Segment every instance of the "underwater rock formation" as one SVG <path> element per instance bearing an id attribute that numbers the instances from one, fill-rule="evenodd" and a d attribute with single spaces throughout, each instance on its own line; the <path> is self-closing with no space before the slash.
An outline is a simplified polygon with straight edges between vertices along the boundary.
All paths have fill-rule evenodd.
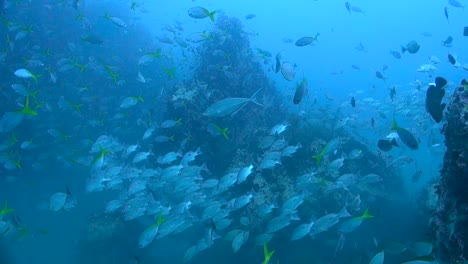
<path id="1" fill-rule="evenodd" d="M 445 136 L 445 142 L 447 149 L 445 154 L 443 167 L 440 172 L 441 176 L 440 183 L 438 187 L 439 200 L 431 221 L 431 225 L 433 240 L 436 250 L 436 255 L 440 263 L 465 263 L 468 259 L 468 192 L 467 188 L 468 184 L 468 85 L 464 80 L 461 86 L 457 88 L 451 97 L 447 115 L 447 122 L 442 131 Z"/>

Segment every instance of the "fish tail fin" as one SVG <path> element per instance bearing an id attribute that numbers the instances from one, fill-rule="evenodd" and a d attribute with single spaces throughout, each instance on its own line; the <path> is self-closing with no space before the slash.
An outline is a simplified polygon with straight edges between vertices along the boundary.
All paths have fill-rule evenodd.
<path id="1" fill-rule="evenodd" d="M 263 264 L 265 264 L 269 263 L 269 262 L 271 258 L 275 252 L 275 250 L 272 250 L 271 252 L 268 250 L 267 243 L 265 243 L 263 248 L 264 254 L 264 259 Z"/>
<path id="2" fill-rule="evenodd" d="M 403 55 L 406 51 L 406 48 L 403 46 L 401 46 L 401 52 Z"/>
<path id="3" fill-rule="evenodd" d="M 357 219 L 361 220 L 373 218 L 376 217 L 370 214 L 369 213 L 369 208 L 367 208 L 363 214 L 360 216 L 353 219 Z"/>
<path id="4" fill-rule="evenodd" d="M 31 109 L 30 110 L 29 103 L 29 96 L 26 96 L 25 101 L 23 108 L 24 109 L 22 109 L 17 112 L 25 115 L 30 115 L 32 116 L 37 115 L 37 112 Z"/>
<path id="5" fill-rule="evenodd" d="M 229 136 L 228 138 L 227 133 L 228 128 L 227 127 L 225 128 L 224 129 L 215 124 L 213 124 L 218 132 L 225 138 L 228 140 L 229 140 Z"/>
<path id="6" fill-rule="evenodd" d="M 1 210 L 0 211 L 0 216 L 8 214 L 13 212 L 15 210 L 11 208 L 8 208 L 8 202 L 6 199 Z"/>
<path id="7" fill-rule="evenodd" d="M 317 154 L 319 155 L 315 155 L 311 157 L 314 158 L 316 161 L 317 166 L 319 166 L 321 161 L 323 157 L 323 155 L 321 154 Z"/>
<path id="8" fill-rule="evenodd" d="M 209 16 L 211 21 L 214 23 L 215 21 L 214 16 L 217 12 L 218 11 L 214 11 L 208 14 L 208 16 Z"/>
<path id="9" fill-rule="evenodd" d="M 396 121 L 395 117 L 393 117 L 393 123 L 391 129 L 392 130 L 397 130 L 398 129 L 398 125 Z"/>
<path id="10" fill-rule="evenodd" d="M 210 170 L 208 168 L 206 164 L 207 163 L 203 163 L 201 167 L 201 170 L 206 172 L 207 174 L 211 175 L 212 174 Z"/>
<path id="11" fill-rule="evenodd" d="M 176 122 L 177 125 L 182 125 L 182 118 L 179 118 Z"/>
<path id="12" fill-rule="evenodd" d="M 264 105 L 260 103 L 254 99 L 253 98 L 252 102 L 262 107 L 264 107 Z"/>
<path id="13" fill-rule="evenodd" d="M 264 107 L 264 105 L 255 100 L 255 96 L 264 88 L 259 88 L 250 98 L 251 101 L 256 104 L 262 107 Z"/>
<path id="14" fill-rule="evenodd" d="M 42 75 L 38 75 L 32 74 L 31 75 L 36 84 L 38 84 L 38 78 Z"/>
<path id="15" fill-rule="evenodd" d="M 160 225 L 168 220 L 168 218 L 163 217 L 161 212 L 160 212 L 157 219 L 156 224 L 157 226 L 161 226 Z"/>
<path id="16" fill-rule="evenodd" d="M 225 139 L 229 140 L 229 138 L 227 134 L 228 127 L 227 129 L 227 127 L 225 128 L 220 131 L 224 138 L 227 138 Z"/>
<path id="17" fill-rule="evenodd" d="M 252 98 L 249 98 L 253 100 L 255 97 L 263 88 L 259 88 L 251 97 Z"/>

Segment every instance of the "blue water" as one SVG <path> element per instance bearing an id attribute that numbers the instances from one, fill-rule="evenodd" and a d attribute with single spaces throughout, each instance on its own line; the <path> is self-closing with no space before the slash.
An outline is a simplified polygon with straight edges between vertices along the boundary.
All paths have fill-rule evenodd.
<path id="1" fill-rule="evenodd" d="M 269 263 L 368 263 L 373 256 L 385 249 L 385 241 L 396 241 L 410 248 L 413 242 L 428 241 L 427 229 L 435 196 L 432 184 L 437 182 L 445 148 L 440 131 L 445 120 L 437 125 L 425 111 L 425 90 L 437 75 L 449 80 L 444 103 L 468 70 L 467 38 L 462 35 L 467 11 L 452 6 L 446 1 L 350 1 L 351 6 L 360 7 L 364 12 L 348 12 L 343 1 L 200 1 L 167 1 L 163 3 L 148 1 L 5 1 L 1 17 L 0 39 L 0 202 L 15 210 L 0 216 L 0 263 L 182 263 L 188 249 L 207 239 L 211 242 L 186 262 L 191 263 L 263 263 L 263 247 L 255 241 L 273 218 L 280 215 L 284 201 L 297 194 L 304 201 L 289 215 L 291 224 L 274 233 L 267 247 L 275 252 Z M 338 227 L 344 220 L 313 237 L 307 235 L 298 241 L 289 241 L 295 228 L 330 213 L 338 213 L 344 206 L 353 217 L 359 217 L 367 207 L 374 218 L 364 220 L 357 229 L 346 235 L 343 249 L 335 250 L 340 237 Z M 160 176 L 161 169 L 180 164 L 181 157 L 168 165 L 158 163 L 158 157 L 173 151 L 180 156 L 199 148 L 201 152 L 190 165 L 208 167 L 197 177 L 183 177 L 179 174 L 169 180 Z M 273 137 L 289 146 L 303 145 L 290 157 L 281 157 L 273 168 L 260 168 L 266 153 L 282 152 L 272 148 L 260 149 L 258 145 L 276 124 L 287 124 L 286 131 Z M 138 247 L 141 234 L 155 223 L 159 214 L 169 221 L 180 218 L 191 226 L 183 231 L 152 240 L 145 248 Z M 378 149 L 377 142 L 391 134 L 392 117 L 414 135 L 419 144 L 418 150 L 411 150 L 398 138 L 399 146 L 386 153 Z M 224 117 L 207 117 L 204 112 L 212 104 L 226 98 L 248 98 L 261 87 L 259 94 L 236 112 Z M 200 187 L 207 180 L 220 178 L 251 164 L 255 167 L 245 183 L 234 184 L 225 191 Z M 220 230 L 211 218 L 202 215 L 210 202 L 219 202 L 232 222 L 227 228 Z M 282 63 L 292 63 L 296 76 L 292 82 L 275 72 L 275 57 L 279 52 Z M 417 254 L 410 249 L 400 254 L 385 254 L 385 263 L 399 263 L 417 258 Z M 144 213 L 132 219 L 127 219 L 131 198 L 142 198 Z M 421 46 L 416 54 L 405 53 L 398 59 L 389 54 L 414 40 Z M 198 6 L 215 13 L 213 23 L 208 17 L 196 19 L 188 15 L 188 10 Z M 233 253 L 233 238 L 226 235 L 233 230 L 248 232 L 239 250 Z M 299 104 L 292 104 L 296 88 L 304 77 L 309 85 Z M 314 158 L 334 138 L 342 143 L 326 154 L 319 165 Z M 251 193 L 253 199 L 244 207 L 234 211 L 232 199 Z M 354 174 L 356 179 L 345 188 L 332 188 L 343 174 Z M 305 36 L 314 37 L 318 33 L 318 42 L 298 48 L 294 41 Z M 361 181 L 367 174 L 378 174 L 380 180 L 364 189 Z M 67 197 L 55 212 L 50 199 L 57 192 Z M 128 187 L 138 179 L 145 183 L 144 189 L 129 195 Z M 438 69 L 433 75 L 416 71 L 422 64 L 432 64 Z M 271 214 L 259 217 L 258 210 L 262 204 L 276 205 Z M 123 205 L 114 212 L 104 212 L 110 200 L 119 200 Z M 315 181 L 298 186 L 295 181 L 303 174 L 311 174 Z M 227 138 L 208 129 L 213 123 L 227 129 Z M 186 89 L 182 96 L 194 91 L 193 99 L 174 99 L 181 87 Z M 189 182 L 188 186 L 201 189 L 176 191 L 175 186 L 185 180 Z M 180 119 L 180 123 L 170 128 L 159 128 L 162 121 Z M 149 152 L 149 158 L 140 162 L 131 162 L 138 152 Z M 138 98 L 134 106 L 120 107 L 126 97 Z M 98 179 L 104 182 L 98 190 L 90 190 L 90 182 Z M 191 201 L 189 210 L 177 213 L 176 206 Z M 34 115 L 17 112 L 25 108 L 26 99 Z M 457 67 L 448 63 L 447 54 L 457 57 Z M 454 38 L 450 48 L 440 44 L 449 36 Z M 127 147 L 138 144 L 137 150 L 126 157 Z M 331 163 L 344 158 L 343 166 L 333 168 Z M 155 170 L 150 177 L 134 170 Z M 142 136 L 150 127 L 155 129 L 146 140 Z M 350 204 L 357 196 L 361 199 L 356 209 Z M 348 156 L 355 149 L 363 155 L 356 158 Z M 393 100 L 389 96 L 392 86 L 398 92 Z M 376 71 L 381 71 L 387 80 L 376 78 Z M 27 76 L 19 76 L 18 69 L 28 70 Z M 197 43 L 188 40 L 195 35 L 202 40 Z M 250 220 L 248 225 L 240 223 L 241 216 Z M 357 107 L 350 107 L 351 96 L 355 98 Z M 108 142 L 96 142 L 102 136 L 108 136 Z M 444 15 L 444 7 L 448 7 L 449 23 Z M 437 56 L 439 63 L 429 61 L 431 56 Z M 119 170 L 115 175 L 106 174 L 112 169 Z M 9 111 L 19 120 L 7 118 Z M 121 180 L 111 188 L 110 180 Z M 168 142 L 156 142 L 164 135 Z M 271 53 L 266 58 L 259 49 Z M 422 84 L 419 88 L 412 84 L 417 80 Z M 255 14 L 254 18 L 246 20 L 247 14 Z M 100 150 L 111 150 L 100 157 Z M 361 43 L 366 51 L 356 50 Z M 146 54 L 150 61 L 141 63 Z M 420 170 L 420 178 L 412 177 Z M 16 125 L 5 125 L 18 120 Z"/>

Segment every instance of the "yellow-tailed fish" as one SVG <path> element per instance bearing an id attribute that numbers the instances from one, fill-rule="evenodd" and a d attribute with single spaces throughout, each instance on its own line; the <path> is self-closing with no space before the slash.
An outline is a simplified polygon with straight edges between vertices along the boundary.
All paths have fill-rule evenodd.
<path id="1" fill-rule="evenodd" d="M 104 156 L 112 152 L 110 150 L 106 150 L 99 146 L 101 153 L 96 157 L 95 158 L 91 164 L 91 169 L 97 169 L 97 170 L 101 169 L 104 163 Z"/>
<path id="2" fill-rule="evenodd" d="M 38 77 L 39 79 L 40 75 L 33 74 L 32 72 L 26 69 L 22 68 L 20 69 L 19 69 L 14 72 L 15 76 L 19 77 L 20 78 L 24 78 L 28 79 L 31 78 L 36 82 L 34 83 L 38 84 Z"/>
<path id="3" fill-rule="evenodd" d="M 150 244 L 154 239 L 159 230 L 159 226 L 166 221 L 167 221 L 167 218 L 162 217 L 162 213 L 159 213 L 156 223 L 153 224 L 143 231 L 143 232 L 140 236 L 138 246 L 139 248 L 143 248 Z"/>

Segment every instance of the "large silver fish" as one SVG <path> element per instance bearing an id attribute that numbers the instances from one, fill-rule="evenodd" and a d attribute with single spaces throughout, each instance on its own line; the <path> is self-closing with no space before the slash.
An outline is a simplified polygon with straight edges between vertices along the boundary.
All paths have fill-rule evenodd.
<path id="1" fill-rule="evenodd" d="M 234 114 L 246 105 L 247 103 L 252 102 L 262 106 L 260 103 L 256 102 L 254 98 L 257 94 L 262 88 L 260 88 L 249 98 L 226 98 L 219 101 L 213 104 L 207 108 L 203 115 L 211 117 L 223 117 L 232 114 Z"/>

